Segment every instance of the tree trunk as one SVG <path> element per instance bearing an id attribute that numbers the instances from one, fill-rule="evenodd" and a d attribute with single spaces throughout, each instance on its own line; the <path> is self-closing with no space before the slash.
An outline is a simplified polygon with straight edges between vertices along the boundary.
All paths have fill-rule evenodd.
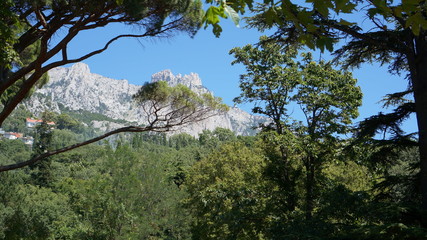
<path id="1" fill-rule="evenodd" d="M 419 140 L 420 166 L 420 189 L 422 200 L 421 206 L 422 216 L 422 226 L 427 228 L 427 43 L 425 37 L 422 33 L 415 41 L 415 53 L 413 58 L 408 60 L 410 69 L 412 86 L 413 86 L 417 122 L 418 126 Z"/>
<path id="2" fill-rule="evenodd" d="M 294 211 L 296 207 L 296 198 L 295 183 L 296 182 L 292 181 L 290 173 L 291 171 L 289 164 L 288 158 L 285 147 L 284 146 L 280 146 L 281 158 L 283 166 L 282 177 L 282 182 L 283 180 L 282 186 L 285 186 L 285 191 L 287 191 L 287 207 L 289 211 Z"/>
<path id="3" fill-rule="evenodd" d="M 9 71 L 8 69 L 2 66 L 0 66 L 0 84 L 5 82 Z"/>
<path id="4" fill-rule="evenodd" d="M 305 211 L 306 216 L 306 220 L 310 220 L 312 217 L 312 215 L 314 207 L 314 195 L 315 175 L 314 158 L 311 156 L 309 156 L 306 163 L 305 162 L 306 172 L 306 207 Z"/>

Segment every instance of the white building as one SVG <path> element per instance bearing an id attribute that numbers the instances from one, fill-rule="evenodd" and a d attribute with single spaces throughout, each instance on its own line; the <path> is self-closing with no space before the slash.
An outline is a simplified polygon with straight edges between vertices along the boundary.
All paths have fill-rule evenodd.
<path id="1" fill-rule="evenodd" d="M 11 140 L 19 139 L 23 138 L 23 134 L 21 133 L 10 132 L 6 132 L 3 134 L 4 138 Z"/>
<path id="2" fill-rule="evenodd" d="M 26 118 L 26 127 L 31 128 L 33 128 L 37 125 L 42 123 L 44 121 L 42 120 L 34 119 L 30 118 Z M 56 124 L 53 122 L 47 122 L 48 125 L 53 126 Z"/>

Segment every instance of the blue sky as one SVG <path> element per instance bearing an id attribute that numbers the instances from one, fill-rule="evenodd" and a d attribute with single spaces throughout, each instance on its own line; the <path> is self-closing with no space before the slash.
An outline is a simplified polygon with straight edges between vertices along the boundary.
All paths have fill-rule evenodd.
<path id="1" fill-rule="evenodd" d="M 112 44 L 107 51 L 84 61 L 90 67 L 91 72 L 115 79 L 127 79 L 130 83 L 140 85 L 150 80 L 151 75 L 165 69 L 169 69 L 175 74 L 180 74 L 198 73 L 202 80 L 204 86 L 214 92 L 216 96 L 222 97 L 225 103 L 233 106 L 232 99 L 239 95 L 240 91 L 238 86 L 240 74 L 244 73 L 244 67 L 236 65 L 231 66 L 232 57 L 228 53 L 232 47 L 240 47 L 250 43 L 256 43 L 260 36 L 264 34 L 254 30 L 238 28 L 229 20 L 222 20 L 223 33 L 218 39 L 212 34 L 211 29 L 201 29 L 193 39 L 183 33 L 167 39 L 122 39 Z M 365 64 L 359 69 L 352 70 L 354 77 L 358 79 L 358 83 L 364 93 L 363 105 L 360 109 L 360 115 L 359 120 L 382 111 L 387 112 L 387 110 L 381 108 L 380 100 L 385 94 L 405 90 L 407 83 L 403 76 L 392 76 L 387 72 L 387 68 L 369 64 Z M 101 47 L 111 38 L 119 34 L 136 32 L 134 28 L 124 25 L 117 24 L 103 28 L 89 31 L 79 35 L 69 47 L 69 57 L 77 56 Z M 416 130 L 416 123 L 414 119 L 410 119 L 405 124 L 405 129 L 411 132 Z M 250 112 L 250 105 L 240 107 Z M 327 60 L 328 53 L 321 56 Z M 317 53 L 315 59 L 320 58 Z"/>

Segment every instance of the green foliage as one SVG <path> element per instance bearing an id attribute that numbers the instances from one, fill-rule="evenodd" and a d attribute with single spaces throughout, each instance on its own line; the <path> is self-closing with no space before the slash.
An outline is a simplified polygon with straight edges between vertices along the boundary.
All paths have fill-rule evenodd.
<path id="1" fill-rule="evenodd" d="M 77 215 L 65 204 L 68 196 L 52 192 L 52 190 L 31 185 L 21 185 L 16 188 L 14 194 L 9 201 L 15 212 L 8 220 L 7 229 L 4 233 L 6 239 L 54 239 L 72 239 L 74 234 L 79 230 L 78 227 Z"/>
<path id="2" fill-rule="evenodd" d="M 60 117 L 63 113 L 64 115 L 64 121 L 70 121 L 71 125 L 75 125 L 75 121 L 89 125 L 90 125 L 92 121 L 96 120 L 97 121 L 107 121 L 122 124 L 127 124 L 128 122 L 124 120 L 118 119 L 113 119 L 101 114 L 88 111 L 84 110 L 75 111 L 68 109 L 64 107 L 59 104 L 61 112 L 61 115 L 57 117 L 62 118 Z M 71 119 L 68 118 L 70 117 Z"/>
<path id="3" fill-rule="evenodd" d="M 0 174 L 0 239 L 190 239 L 190 224 L 191 216 L 188 210 L 181 206 L 181 202 L 188 194 L 178 187 L 186 180 L 185 174 L 188 168 L 196 161 L 197 149 L 197 141 L 193 139 L 193 144 L 187 145 L 179 143 L 181 149 L 158 145 L 142 140 L 139 145 L 132 148 L 121 142 L 115 150 L 107 146 L 86 146 L 51 158 L 49 169 L 50 179 L 48 185 L 38 186 L 28 184 L 40 179 L 35 170 L 24 169 Z M 20 141 L 0 141 L 0 149 L 4 155 L 0 156 L 0 162 L 6 162 L 16 159 L 20 161 L 28 159 L 31 151 Z M 67 130 L 54 130 L 51 144 L 56 145 L 64 144 L 56 134 L 70 136 L 74 134 Z M 27 155 L 20 159 L 21 154 Z"/>
<path id="4" fill-rule="evenodd" d="M 221 128 L 217 128 L 213 131 L 207 130 L 203 130 L 199 135 L 199 143 L 206 148 L 208 148 L 213 149 L 217 147 L 222 143 L 233 141 L 237 139 L 235 133 L 228 129 Z"/>
<path id="5" fill-rule="evenodd" d="M 160 81 L 158 82 L 148 83 L 144 84 L 138 92 L 133 97 L 136 102 L 141 104 L 141 108 L 145 112 L 148 125 L 153 131 L 169 131 L 175 127 L 184 125 L 193 122 L 197 122 L 208 118 L 222 112 L 228 111 L 228 106 L 222 103 L 221 98 L 215 97 L 209 93 L 201 94 L 197 94 L 184 85 L 170 86 L 165 81 Z"/>
<path id="6" fill-rule="evenodd" d="M 33 154 L 36 156 L 44 153 L 49 151 L 53 149 L 52 143 L 53 135 L 53 131 L 52 127 L 47 123 L 52 121 L 55 114 L 51 112 L 42 112 L 42 123 L 36 126 L 36 130 L 35 135 L 33 147 Z M 53 181 L 51 171 L 51 158 L 45 158 L 31 166 L 33 178 L 33 183 L 36 185 L 46 187 L 50 185 Z"/>
<path id="7" fill-rule="evenodd" d="M 342 61 L 345 67 L 360 67 L 367 62 L 376 62 L 382 65 L 388 65 L 390 73 L 394 74 L 405 75 L 410 82 L 409 88 L 399 93 L 389 95 L 401 96 L 412 93 L 415 101 L 400 102 L 392 113 L 386 114 L 381 113 L 368 119 L 361 124 L 361 135 L 372 136 L 378 131 L 391 132 L 391 137 L 378 141 L 372 137 L 364 143 L 376 145 L 377 159 L 387 159 L 391 154 L 395 154 L 398 148 L 419 145 L 420 182 L 416 183 L 421 190 L 423 215 L 422 226 L 427 227 L 427 161 L 427 116 L 426 112 L 427 94 L 425 90 L 427 75 L 425 68 L 427 64 L 427 36 L 426 6 L 425 1 L 418 0 L 404 1 L 369 1 L 331 0 L 327 1 L 309 0 L 301 2 L 293 1 L 265 1 L 255 10 L 258 14 L 249 20 L 250 26 L 263 30 L 273 28 L 277 29 L 272 37 L 286 43 L 298 43 L 316 49 L 333 51 L 335 43 L 342 38 L 347 41 L 334 52 L 336 56 L 335 62 Z M 416 113 L 418 126 L 418 140 L 415 134 L 404 134 L 399 125 L 413 113 Z M 362 21 L 361 15 L 367 16 Z"/>
<path id="8" fill-rule="evenodd" d="M 180 133 L 182 134 L 177 134 L 170 137 L 169 136 L 168 143 L 169 146 L 178 150 L 189 146 L 194 145 L 197 143 L 196 139 L 192 136 L 191 135 L 184 133 Z"/>
<path id="9" fill-rule="evenodd" d="M 258 150 L 252 150 L 240 143 L 230 143 L 222 146 L 219 150 L 214 152 L 195 164 L 190 171 L 188 179 L 185 185 L 190 195 L 187 205 L 194 209 L 195 213 L 194 237 L 197 239 L 264 239 L 265 230 L 268 225 L 270 220 L 267 212 L 269 196 L 269 192 L 268 181 L 265 180 L 262 174 L 265 163 L 264 159 Z"/>
<path id="10" fill-rule="evenodd" d="M 138 92 L 134 97 L 137 102 L 142 103 L 148 101 L 154 102 L 161 105 L 166 103 L 172 109 L 173 115 L 177 114 L 183 116 L 190 114 L 195 111 L 199 108 L 204 106 L 211 108 L 215 110 L 224 111 L 228 110 L 228 107 L 226 105 L 221 103 L 221 99 L 213 96 L 210 94 L 206 94 L 198 95 L 187 87 L 183 85 L 178 85 L 174 87 L 169 86 L 167 82 L 163 81 L 151 83 L 146 83 Z"/>
<path id="11" fill-rule="evenodd" d="M 78 133 L 82 131 L 83 126 L 82 125 L 78 120 L 73 118 L 67 114 L 63 113 L 61 113 L 61 114 L 57 116 L 55 120 L 57 130 L 58 129 L 67 129 L 74 132 Z"/>
<path id="12" fill-rule="evenodd" d="M 0 156 L 0 162 L 2 165 L 11 163 L 18 162 L 25 160 L 29 158 L 31 154 L 31 151 L 29 147 L 24 144 L 21 140 L 11 140 L 3 139 L 5 140 L 0 140 L 0 152 L 2 153 Z"/>
<path id="13" fill-rule="evenodd" d="M 241 76 L 240 86 L 243 93 L 234 101 L 238 102 L 255 102 L 256 106 L 252 112 L 264 114 L 272 119 L 270 126 L 265 126 L 261 137 L 264 142 L 262 146 L 268 159 L 267 174 L 277 185 L 281 191 L 275 198 L 285 215 L 298 221 L 302 215 L 296 209 L 304 209 L 306 222 L 311 221 L 316 210 L 322 207 L 317 205 L 322 192 L 321 186 L 324 182 L 324 174 L 321 169 L 330 161 L 338 161 L 337 157 L 343 149 L 339 136 L 348 132 L 353 119 L 358 116 L 358 108 L 361 104 L 362 93 L 350 73 L 334 69 L 331 63 L 322 62 L 317 63 L 312 60 L 311 53 L 303 54 L 300 63 L 295 60 L 297 53 L 294 47 L 285 47 L 271 39 L 262 37 L 256 47 L 249 45 L 242 48 L 235 48 L 230 51 L 236 59 L 233 63 L 241 63 L 246 67 L 247 73 Z M 294 121 L 289 111 L 291 104 L 297 105 L 303 113 L 303 121 Z M 284 226 L 286 221 L 277 224 L 274 228 L 279 235 L 285 233 Z M 303 197 L 304 201 L 299 200 Z"/>
<path id="14" fill-rule="evenodd" d="M 12 28 L 9 27 L 8 23 L 13 22 L 18 23 L 18 16 L 10 9 L 14 5 L 14 1 L 10 0 L 5 0 L 0 3 L 0 17 L 1 15 L 0 22 L 0 65 L 10 68 L 12 67 L 10 63 L 17 58 L 17 54 L 15 52 L 13 48 L 13 44 L 17 41 Z"/>
<path id="15" fill-rule="evenodd" d="M 212 31 L 216 37 L 219 37 L 222 31 L 222 29 L 219 23 L 221 18 L 225 18 L 226 20 L 229 16 L 236 26 L 239 27 L 240 18 L 238 14 L 243 14 L 247 5 L 252 7 L 252 1 L 250 0 L 226 1 L 224 0 L 206 0 L 207 3 L 214 4 L 208 7 L 202 19 L 202 23 L 204 23 L 206 29 L 208 26 L 212 25 L 213 28 Z"/>
<path id="16" fill-rule="evenodd" d="M 281 135 L 270 131 L 263 132 L 256 138 L 242 138 L 225 129 L 203 132 L 198 139 L 182 134 L 167 138 L 163 135 L 139 134 L 134 137 L 130 146 L 122 139 L 114 150 L 108 145 L 101 146 L 97 145 L 86 146 L 51 158 L 49 173 L 51 177 L 48 185 L 34 187 L 35 178 L 34 171 L 23 169 L 0 174 L 0 239 L 213 239 L 412 239 L 424 239 L 427 233 L 416 224 L 419 218 L 414 202 L 420 201 L 412 184 L 417 178 L 416 154 L 412 151 L 400 154 L 396 163 L 382 171 L 371 171 L 364 162 L 368 157 L 361 154 L 353 156 L 337 152 L 326 161 L 318 171 L 316 183 L 315 207 L 310 221 L 305 218 L 305 194 L 304 145 L 291 131 Z M 1 162 L 28 160 L 31 151 L 20 141 L 5 141 L 0 141 Z M 282 148 L 286 151 L 292 170 L 290 178 L 295 186 L 290 193 L 282 178 Z M 78 135 L 68 130 L 53 130 L 51 145 L 60 145 Z M 289 208 L 289 202 L 292 198 L 297 201 L 294 209 Z"/>
<path id="17" fill-rule="evenodd" d="M 22 105 L 21 105 L 17 108 L 16 108 L 9 118 L 4 122 L 2 126 L 3 130 L 13 132 L 28 133 L 26 126 L 26 118 L 29 118 L 33 116 L 31 112 L 30 112 Z"/>
<path id="18" fill-rule="evenodd" d="M 304 54 L 303 62 L 300 66 L 302 77 L 301 81 L 297 84 L 297 92 L 294 99 L 300 106 L 305 116 L 307 124 L 308 132 L 311 137 L 318 138 L 327 137 L 333 134 L 343 134 L 349 131 L 349 126 L 358 115 L 358 108 L 362 103 L 362 93 L 360 87 L 356 86 L 357 80 L 352 77 L 351 73 L 333 69 L 331 63 L 320 62 L 316 64 L 312 59 L 311 54 Z"/>
<path id="19" fill-rule="evenodd" d="M 341 162 L 343 161 L 336 161 L 327 163 L 322 170 L 325 180 L 330 184 L 334 186 L 342 185 L 348 190 L 353 192 L 357 192 L 368 191 L 373 188 L 373 178 L 375 177 L 367 167 L 359 164 L 353 161 Z"/>
<path id="20" fill-rule="evenodd" d="M 242 63 L 246 68 L 247 74 L 241 75 L 240 87 L 242 91 L 241 95 L 235 99 L 235 103 L 248 102 L 255 102 L 257 106 L 253 109 L 254 113 L 264 114 L 272 119 L 276 130 L 279 134 L 283 133 L 285 127 L 289 127 L 289 118 L 288 107 L 291 102 L 297 103 L 305 114 L 308 126 L 315 121 L 318 125 L 314 127 L 326 135 L 334 133 L 344 133 L 346 125 L 350 124 L 351 120 L 358 116 L 357 108 L 361 105 L 362 94 L 360 88 L 355 86 L 356 80 L 352 78 L 351 73 L 333 69 L 331 63 L 320 62 L 316 64 L 312 59 L 311 54 L 303 54 L 302 62 L 295 62 L 297 53 L 295 49 L 283 46 L 268 38 L 262 37 L 258 46 L 247 45 L 242 48 L 234 48 L 229 52 L 237 59 L 232 64 Z"/>
<path id="21" fill-rule="evenodd" d="M 144 158 L 138 157 L 142 152 L 133 152 L 127 146 L 121 146 L 112 153 L 111 149 L 107 151 L 107 160 L 98 162 L 99 171 L 93 178 L 74 181 L 70 179 L 65 179 L 61 186 L 73 195 L 73 208 L 78 212 L 82 213 L 88 228 L 85 234 L 86 238 L 95 239 L 120 239 L 157 237 L 162 238 L 177 236 L 185 233 L 181 232 L 185 225 L 185 213 L 179 214 L 180 209 L 175 209 L 183 193 L 173 183 L 168 181 L 165 171 L 165 160 L 158 158 Z"/>
<path id="22" fill-rule="evenodd" d="M 295 87 L 299 78 L 298 68 L 297 63 L 292 59 L 296 57 L 297 52 L 293 49 L 287 49 L 272 41 L 270 41 L 265 37 L 261 37 L 258 48 L 248 44 L 242 48 L 234 48 L 229 52 L 237 59 L 232 62 L 232 64 L 242 63 L 246 68 L 246 74 L 241 75 L 240 80 L 240 87 L 242 92 L 240 96 L 234 100 L 236 103 L 251 102 L 255 103 L 254 113 L 259 113 L 269 117 L 274 121 L 274 126 L 279 133 L 282 133 L 287 123 L 283 122 L 290 116 L 287 112 L 287 106 L 290 102 Z"/>

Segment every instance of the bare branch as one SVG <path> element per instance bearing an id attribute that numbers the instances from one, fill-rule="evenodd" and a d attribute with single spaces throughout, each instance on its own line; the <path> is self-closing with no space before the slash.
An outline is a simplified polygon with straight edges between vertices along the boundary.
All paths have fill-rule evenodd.
<path id="1" fill-rule="evenodd" d="M 45 17 L 42 13 L 39 8 L 35 8 L 34 12 L 35 12 L 37 18 L 42 26 L 46 29 L 48 28 L 48 25 L 46 21 Z"/>

